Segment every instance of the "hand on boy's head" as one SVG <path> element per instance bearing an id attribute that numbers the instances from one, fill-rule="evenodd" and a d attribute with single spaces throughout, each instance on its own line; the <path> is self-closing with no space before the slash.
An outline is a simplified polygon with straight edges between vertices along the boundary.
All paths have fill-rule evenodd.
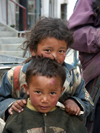
<path id="1" fill-rule="evenodd" d="M 13 111 L 15 111 L 19 113 L 22 112 L 24 107 L 25 107 L 26 103 L 27 103 L 25 99 L 21 99 L 23 100 L 18 100 L 12 104 L 12 105 L 9 110 L 8 109 L 9 114 L 13 114 Z"/>
<path id="2" fill-rule="evenodd" d="M 80 109 L 78 105 L 71 99 L 69 99 L 64 102 L 66 113 L 67 111 L 68 115 L 79 115 L 80 111 Z"/>

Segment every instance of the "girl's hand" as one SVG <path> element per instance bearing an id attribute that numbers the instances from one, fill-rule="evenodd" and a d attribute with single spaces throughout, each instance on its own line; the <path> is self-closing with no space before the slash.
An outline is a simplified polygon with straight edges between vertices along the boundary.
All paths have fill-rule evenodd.
<path id="1" fill-rule="evenodd" d="M 68 115 L 79 115 L 80 111 L 80 109 L 78 105 L 71 99 L 69 99 L 64 102 L 66 113 L 67 111 Z"/>
<path id="2" fill-rule="evenodd" d="M 25 107 L 26 103 L 27 103 L 25 99 L 21 99 L 23 100 L 18 100 L 12 104 L 12 105 L 8 111 L 9 114 L 13 114 L 13 111 L 15 111 L 19 113 L 22 112 L 24 107 Z"/>

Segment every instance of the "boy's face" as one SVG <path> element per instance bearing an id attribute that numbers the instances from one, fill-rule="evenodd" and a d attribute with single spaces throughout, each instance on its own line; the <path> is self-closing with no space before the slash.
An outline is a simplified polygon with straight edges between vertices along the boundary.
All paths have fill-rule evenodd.
<path id="1" fill-rule="evenodd" d="M 39 112 L 46 113 L 53 109 L 55 107 L 58 100 L 61 95 L 61 94 L 64 89 L 64 86 L 62 89 L 62 82 L 60 78 L 61 77 L 51 77 L 51 78 L 44 76 L 32 76 L 32 77 L 27 90 L 27 93 L 30 97 L 31 103 Z"/>
<path id="2" fill-rule="evenodd" d="M 56 59 L 58 63 L 62 64 L 64 61 L 66 54 L 67 49 L 67 45 L 65 41 L 63 40 L 58 40 L 52 37 L 53 38 L 49 37 L 45 39 L 44 39 L 38 44 L 37 48 L 37 52 L 35 54 L 41 56 L 46 57 L 50 57 L 48 58 L 54 59 L 55 58 Z M 34 51 L 31 51 L 32 55 L 34 56 Z"/>

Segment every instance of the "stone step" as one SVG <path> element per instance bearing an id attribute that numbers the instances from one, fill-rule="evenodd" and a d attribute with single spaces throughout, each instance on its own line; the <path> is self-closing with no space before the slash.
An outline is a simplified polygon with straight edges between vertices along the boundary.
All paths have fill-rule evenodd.
<path id="1" fill-rule="evenodd" d="M 22 43 L 25 39 L 21 37 L 20 38 L 16 37 L 0 37 L 0 44 L 9 44 Z"/>
<path id="2" fill-rule="evenodd" d="M 0 55 L 0 65 L 1 67 L 3 63 L 8 63 L 6 64 L 11 63 L 21 63 L 27 58 L 16 57 L 18 56 L 12 56 L 1 54 Z"/>
<path id="3" fill-rule="evenodd" d="M 0 22 L 0 26 L 4 26 L 5 25 Z"/>
<path id="4" fill-rule="evenodd" d="M 16 50 L 18 51 L 0 51 L 0 54 L 2 54 L 10 56 L 23 57 L 23 52 L 21 51 Z"/>
<path id="5" fill-rule="evenodd" d="M 11 29 L 3 25 L 1 26 L 0 24 L 0 31 L 11 31 Z"/>
<path id="6" fill-rule="evenodd" d="M 22 59 L 23 55 L 23 51 L 20 47 L 20 46 L 23 42 L 23 41 L 26 39 L 21 36 L 18 38 L 19 32 L 21 35 L 21 32 L 17 31 L 13 28 L 7 25 L 5 25 L 1 23 L 0 24 L 0 54 L 7 55 L 8 56 L 12 56 L 21 57 Z"/>
<path id="7" fill-rule="evenodd" d="M 17 43 L 13 44 L 0 44 L 0 52 L 3 51 L 18 51 L 16 50 L 20 51 L 24 51 L 20 48 L 21 43 Z"/>
<path id="8" fill-rule="evenodd" d="M 2 29 L 1 27 L 5 27 L 5 30 L 8 31 L 12 31 L 16 32 L 18 31 L 10 26 L 0 23 L 0 32 Z"/>
<path id="9" fill-rule="evenodd" d="M 18 35 L 14 32 L 12 31 L 1 31 L 0 33 L 0 37 L 14 37 Z"/>
<path id="10" fill-rule="evenodd" d="M 6 27 L 4 26 L 0 26 L 0 31 L 6 31 Z"/>

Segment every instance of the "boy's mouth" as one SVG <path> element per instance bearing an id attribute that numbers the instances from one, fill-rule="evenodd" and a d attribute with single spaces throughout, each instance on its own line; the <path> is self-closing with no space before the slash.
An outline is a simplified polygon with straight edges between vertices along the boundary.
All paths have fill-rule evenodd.
<path id="1" fill-rule="evenodd" d="M 46 106 L 41 106 L 39 107 L 43 110 L 46 110 L 50 107 Z"/>

